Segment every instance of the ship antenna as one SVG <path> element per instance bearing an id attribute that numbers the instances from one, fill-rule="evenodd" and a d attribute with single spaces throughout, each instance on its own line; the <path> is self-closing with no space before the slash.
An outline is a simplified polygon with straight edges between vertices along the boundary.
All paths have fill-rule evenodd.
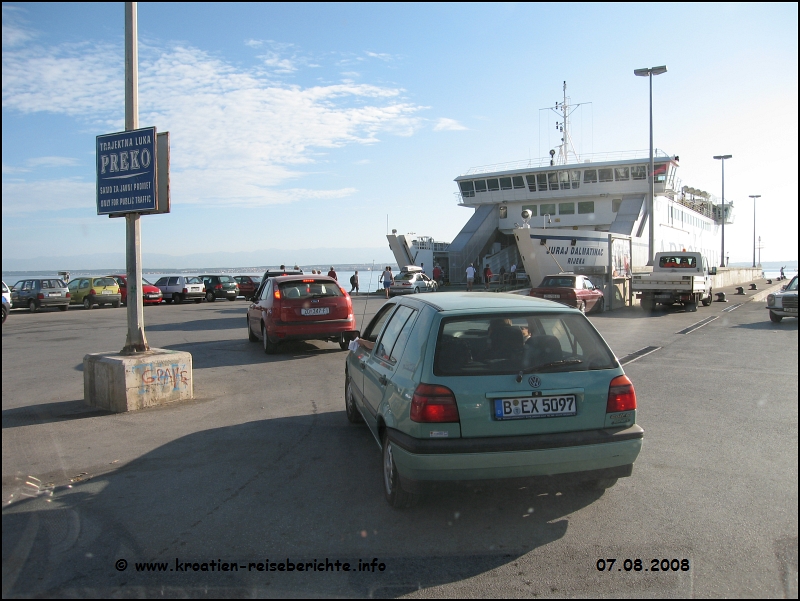
<path id="1" fill-rule="evenodd" d="M 581 103 L 574 105 L 570 105 L 570 99 L 566 94 L 567 85 L 565 80 L 563 83 L 563 98 L 562 102 L 556 102 L 554 107 L 549 108 L 558 115 L 561 120 L 556 122 L 556 128 L 558 132 L 562 134 L 561 143 L 558 147 L 558 158 L 555 160 L 556 164 L 569 164 L 570 154 L 576 163 L 580 162 L 579 156 L 575 150 L 573 142 L 569 131 L 570 117 L 575 110 L 580 106 L 591 103 Z"/>

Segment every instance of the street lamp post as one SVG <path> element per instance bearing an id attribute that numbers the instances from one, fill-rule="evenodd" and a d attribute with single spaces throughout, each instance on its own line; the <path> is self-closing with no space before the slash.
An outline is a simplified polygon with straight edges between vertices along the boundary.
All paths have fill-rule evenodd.
<path id="1" fill-rule="evenodd" d="M 753 237 L 753 263 L 752 267 L 756 269 L 756 207 L 756 199 L 761 197 L 758 195 L 750 195 L 749 197 L 753 199 L 754 214 Z"/>
<path id="2" fill-rule="evenodd" d="M 722 161 L 722 214 L 721 219 L 722 223 L 721 250 L 721 267 L 725 267 L 725 207 L 724 184 L 724 160 L 732 158 L 732 155 L 717 155 L 712 158 Z"/>
<path id="3" fill-rule="evenodd" d="M 649 160 L 650 165 L 649 170 L 649 185 L 650 191 L 647 208 L 649 226 L 648 265 L 653 265 L 653 260 L 655 249 L 654 201 L 654 159 L 653 130 L 653 112 L 652 77 L 667 72 L 667 65 L 657 67 L 638 69 L 634 70 L 635 76 L 649 77 L 650 97 L 650 137 Z"/>

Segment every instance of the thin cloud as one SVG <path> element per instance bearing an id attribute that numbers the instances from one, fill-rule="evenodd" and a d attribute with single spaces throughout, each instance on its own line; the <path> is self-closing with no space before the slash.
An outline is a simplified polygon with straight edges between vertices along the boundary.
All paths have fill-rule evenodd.
<path id="1" fill-rule="evenodd" d="M 22 11 L 20 8 L 3 4 L 2 7 L 2 46 L 4 50 L 13 47 L 22 45 L 35 38 L 35 33 L 21 25 L 20 20 L 20 15 Z"/>
<path id="2" fill-rule="evenodd" d="M 41 181 L 11 180 L 2 182 L 2 216 L 23 214 L 43 211 L 50 212 L 68 209 L 95 209 L 96 188 L 94 183 L 89 183 L 76 178 L 61 179 Z"/>
<path id="3" fill-rule="evenodd" d="M 67 167 L 79 165 L 79 161 L 75 158 L 71 157 L 49 156 L 40 157 L 29 159 L 25 163 L 31 167 Z"/>
<path id="4" fill-rule="evenodd" d="M 309 176 L 298 169 L 314 163 L 320 150 L 355 144 L 376 144 L 382 134 L 410 136 L 423 125 L 418 113 L 423 107 L 402 100 L 403 89 L 350 82 L 304 87 L 274 81 L 268 72 L 234 66 L 193 47 L 177 46 L 166 49 L 140 45 L 140 122 L 171 133 L 171 174 L 173 202 L 256 206 L 323 198 L 341 198 L 354 193 L 355 189 L 313 190 L 307 184 Z M 89 43 L 51 47 L 34 46 L 2 52 L 3 109 L 27 113 L 43 112 L 69 115 L 82 119 L 103 132 L 122 128 L 120 113 L 124 104 L 122 67 L 122 48 Z M 58 186 L 65 186 L 72 190 L 64 202 L 53 201 L 62 208 L 94 205 L 94 183 L 59 180 L 52 182 L 3 182 L 3 211 L 20 211 L 40 204 L 23 202 L 25 185 L 41 197 L 59 198 Z M 272 57 L 270 68 L 289 70 L 295 66 L 287 58 Z M 42 157 L 40 167 L 60 157 Z M 302 178 L 306 186 L 288 187 Z"/>
<path id="5" fill-rule="evenodd" d="M 457 121 L 453 119 L 445 118 L 440 118 L 434 127 L 434 131 L 452 131 L 467 130 L 468 128 L 461 124 Z"/>

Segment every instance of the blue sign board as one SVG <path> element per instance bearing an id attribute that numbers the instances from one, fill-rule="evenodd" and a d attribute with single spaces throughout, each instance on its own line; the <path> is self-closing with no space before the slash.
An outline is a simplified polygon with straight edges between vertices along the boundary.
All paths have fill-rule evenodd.
<path id="1" fill-rule="evenodd" d="M 150 212 L 157 209 L 156 200 L 156 127 L 150 127 L 141 129 L 97 136 L 96 141 L 97 176 L 97 215 Z"/>

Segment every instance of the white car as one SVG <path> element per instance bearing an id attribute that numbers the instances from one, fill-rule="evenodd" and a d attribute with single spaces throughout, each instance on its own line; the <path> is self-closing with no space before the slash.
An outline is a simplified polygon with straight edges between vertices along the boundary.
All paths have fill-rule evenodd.
<path id="1" fill-rule="evenodd" d="M 775 323 L 779 323 L 783 317 L 798 317 L 798 276 L 794 276 L 789 283 L 782 291 L 774 294 L 769 294 L 767 298 L 767 307 L 771 321 Z"/>

